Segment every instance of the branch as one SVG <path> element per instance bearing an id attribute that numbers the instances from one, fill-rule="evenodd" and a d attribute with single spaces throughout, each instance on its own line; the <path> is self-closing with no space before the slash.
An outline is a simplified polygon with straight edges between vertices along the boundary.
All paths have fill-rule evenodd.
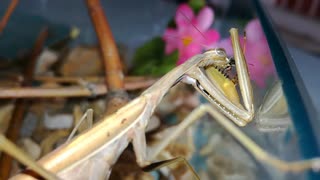
<path id="1" fill-rule="evenodd" d="M 36 76 L 32 79 L 35 81 L 45 82 L 64 83 L 79 83 L 79 81 L 84 81 L 90 83 L 100 83 L 104 81 L 104 78 L 102 77 L 97 76 L 79 77 L 60 77 L 42 76 Z M 147 81 L 152 80 L 154 81 L 158 79 L 144 76 L 125 76 L 124 79 L 125 86 L 126 88 L 126 83 L 139 83 L 142 81 Z"/>
<path id="2" fill-rule="evenodd" d="M 10 5 L 9 5 L 7 10 L 0 23 L 0 35 L 6 26 L 11 15 L 18 4 L 19 0 L 11 0 L 11 1 Z"/>
<path id="3" fill-rule="evenodd" d="M 47 98 L 66 97 L 64 98 L 71 97 L 88 97 L 95 96 L 104 95 L 108 92 L 106 86 L 103 84 L 88 84 L 88 87 L 80 86 L 61 87 L 55 88 L 28 87 L 18 88 L 0 88 L 0 99 L 17 98 Z M 132 82 L 125 83 L 125 89 L 128 90 L 134 90 L 146 88 L 153 84 L 156 80 L 146 80 L 148 81 Z"/>
<path id="4" fill-rule="evenodd" d="M 24 116 L 25 113 L 28 106 L 28 101 L 21 99 L 22 100 L 17 100 L 15 104 L 15 107 L 11 121 L 6 134 L 7 138 L 13 142 L 14 143 L 17 141 L 22 124 Z M 25 75 L 25 79 L 22 83 L 23 87 L 31 84 L 36 62 L 37 58 L 41 52 L 43 46 L 46 39 L 48 35 L 48 28 L 44 28 L 39 35 L 33 48 L 30 56 L 29 63 L 26 69 Z M 0 159 L 0 179 L 9 179 L 12 163 L 12 157 L 6 154 L 3 154 Z"/>
<path id="5" fill-rule="evenodd" d="M 124 86 L 123 80 L 124 76 L 122 71 L 120 57 L 110 28 L 106 17 L 105 16 L 99 0 L 86 0 L 87 5 L 90 16 L 92 21 L 99 41 L 100 47 L 101 52 L 105 67 L 106 83 L 110 90 L 113 91 L 119 90 L 123 90 Z"/>

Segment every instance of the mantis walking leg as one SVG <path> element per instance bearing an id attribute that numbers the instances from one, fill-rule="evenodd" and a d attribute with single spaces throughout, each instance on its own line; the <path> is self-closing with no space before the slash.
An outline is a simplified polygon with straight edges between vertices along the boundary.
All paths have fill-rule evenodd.
<path id="1" fill-rule="evenodd" d="M 7 139 L 6 137 L 1 134 L 0 135 L 0 144 L 3 144 L 0 148 L 2 150 L 15 158 L 23 164 L 28 167 L 32 169 L 32 170 L 48 180 L 54 180 L 59 178 L 52 173 L 46 170 L 35 162 L 35 161 L 14 144 Z M 86 112 L 79 121 L 78 123 L 70 135 L 67 141 L 68 141 L 73 137 L 81 123 L 87 118 L 88 123 L 91 124 L 92 122 L 93 113 L 92 109 L 90 109 L 86 111 Z"/>
<path id="2" fill-rule="evenodd" d="M 155 157 L 172 141 L 176 138 L 188 127 L 198 120 L 204 115 L 208 113 L 215 120 L 233 136 L 240 144 L 244 146 L 245 149 L 252 154 L 254 158 L 261 162 L 272 166 L 283 171 L 299 172 L 311 169 L 311 170 L 318 171 L 320 170 L 320 158 L 317 158 L 306 160 L 287 162 L 277 158 L 267 152 L 258 145 L 252 140 L 229 120 L 216 109 L 208 104 L 204 104 L 199 107 L 187 116 L 185 120 L 176 127 L 169 136 L 162 138 L 166 141 L 161 142 L 154 147 L 152 147 L 152 152 L 149 152 L 151 157 Z M 168 162 L 163 162 L 168 166 Z"/>
<path id="3" fill-rule="evenodd" d="M 25 165 L 29 167 L 37 173 L 43 177 L 49 180 L 54 180 L 59 178 L 53 174 L 37 164 L 30 156 L 26 155 L 23 151 L 10 141 L 2 134 L 0 134 L 0 143 L 1 145 L 0 150 L 2 150 L 6 153 L 12 156 L 16 159 L 18 160 Z"/>
<path id="4" fill-rule="evenodd" d="M 86 123 L 89 127 L 86 128 L 90 129 L 92 127 L 93 121 L 93 109 L 88 109 L 78 121 L 74 128 L 70 134 L 67 140 L 67 142 L 71 140 L 79 129 L 80 125 L 84 122 L 86 122 Z"/>

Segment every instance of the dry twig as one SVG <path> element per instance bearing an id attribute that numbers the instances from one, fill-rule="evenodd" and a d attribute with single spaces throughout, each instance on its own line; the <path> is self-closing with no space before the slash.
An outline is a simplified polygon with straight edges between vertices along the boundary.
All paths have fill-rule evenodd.
<path id="1" fill-rule="evenodd" d="M 5 27 L 8 22 L 9 19 L 14 10 L 18 4 L 19 2 L 19 0 L 11 0 L 11 1 L 10 5 L 9 5 L 7 10 L 0 23 L 0 34 L 1 34 Z"/>
<path id="2" fill-rule="evenodd" d="M 58 87 L 57 88 L 25 87 L 19 88 L 15 87 L 11 88 L 0 88 L 0 99 L 17 98 L 45 98 L 68 97 L 88 97 L 93 96 L 104 95 L 108 92 L 106 86 L 103 84 L 88 84 L 90 85 L 90 89 L 83 86 Z M 156 79 L 152 79 L 150 80 L 146 80 L 134 82 L 131 82 L 125 83 L 125 89 L 128 90 L 132 90 L 143 89 L 150 86 L 151 85 L 156 81 Z"/>
<path id="3" fill-rule="evenodd" d="M 123 89 L 124 85 L 123 81 L 124 77 L 121 66 L 121 63 L 119 54 L 110 28 L 106 17 L 105 16 L 99 0 L 86 0 L 88 8 L 89 13 L 95 29 L 99 42 L 101 52 L 105 67 L 106 81 L 107 85 L 111 91 L 115 90 Z"/>
<path id="4" fill-rule="evenodd" d="M 27 100 L 21 99 L 22 100 L 17 100 L 15 104 L 15 108 L 13 114 L 9 127 L 6 134 L 7 138 L 13 142 L 16 142 L 19 136 L 19 133 L 22 125 L 23 119 L 25 113 L 27 108 L 28 102 Z M 43 46 L 46 39 L 47 39 L 48 33 L 48 28 L 44 28 L 39 35 L 33 48 L 30 56 L 29 63 L 26 69 L 25 74 L 25 78 L 23 82 L 22 81 L 22 86 L 25 86 L 30 85 L 33 75 L 37 58 L 41 52 Z M 1 166 L 0 175 L 0 179 L 8 179 L 10 175 L 10 172 L 12 164 L 12 157 L 8 156 L 7 154 L 3 154 L 0 159 L 0 168 Z"/>
<path id="5" fill-rule="evenodd" d="M 104 61 L 106 78 L 106 83 L 110 91 L 107 96 L 107 103 L 106 114 L 111 114 L 126 104 L 129 100 L 128 94 L 124 91 L 124 81 L 123 83 L 124 76 L 122 71 L 120 57 L 109 25 L 107 19 L 104 14 L 102 7 L 99 0 L 86 0 L 90 16 L 94 25 L 99 41 L 102 57 Z"/>
<path id="6" fill-rule="evenodd" d="M 41 76 L 37 76 L 33 78 L 33 80 L 43 82 L 65 83 L 71 83 L 76 84 L 80 82 L 78 81 L 84 81 L 90 83 L 100 83 L 104 81 L 104 78 L 102 77 L 97 76 L 79 77 L 59 77 Z M 124 81 L 125 84 L 124 85 L 126 90 L 126 83 L 140 83 L 143 81 L 155 81 L 158 79 L 156 78 L 141 76 L 125 76 Z"/>

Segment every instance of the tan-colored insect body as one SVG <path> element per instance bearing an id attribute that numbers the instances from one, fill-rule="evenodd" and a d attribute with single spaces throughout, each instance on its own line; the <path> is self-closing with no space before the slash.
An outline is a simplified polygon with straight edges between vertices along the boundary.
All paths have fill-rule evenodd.
<path id="1" fill-rule="evenodd" d="M 230 65 L 230 61 L 223 50 L 219 49 L 211 50 L 193 57 L 164 76 L 152 86 L 142 93 L 141 95 L 113 114 L 103 119 L 93 127 L 87 131 L 79 135 L 73 139 L 39 160 L 38 164 L 59 177 L 65 179 L 94 179 L 107 178 L 111 171 L 112 166 L 129 143 L 132 143 L 135 152 L 137 163 L 142 167 L 154 162 L 161 151 L 182 132 L 189 126 L 207 112 L 244 146 L 257 159 L 281 169 L 291 171 L 301 171 L 310 168 L 319 168 L 319 160 L 315 159 L 299 162 L 288 163 L 275 158 L 262 149 L 233 124 L 233 122 L 240 126 L 244 126 L 251 121 L 254 115 L 253 100 L 252 90 L 247 67 L 240 45 L 237 29 L 231 29 L 230 32 L 234 51 L 235 65 L 238 78 L 239 90 L 243 104 L 240 104 L 239 96 L 232 81 L 217 70 L 221 68 L 223 69 Z M 149 120 L 155 109 L 158 105 L 169 89 L 180 81 L 191 84 L 213 105 L 205 104 L 194 110 L 186 119 L 176 126 L 175 130 L 161 141 L 147 148 L 145 134 L 145 130 Z M 23 174 L 19 174 L 11 179 L 33 179 L 33 177 Z"/>

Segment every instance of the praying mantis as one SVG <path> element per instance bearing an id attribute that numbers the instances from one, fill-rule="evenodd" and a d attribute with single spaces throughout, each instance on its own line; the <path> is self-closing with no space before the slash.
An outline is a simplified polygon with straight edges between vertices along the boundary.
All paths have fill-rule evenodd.
<path id="1" fill-rule="evenodd" d="M 300 172 L 309 169 L 317 171 L 320 167 L 320 159 L 318 158 L 293 162 L 288 162 L 278 159 L 267 152 L 258 145 L 239 129 L 236 125 L 240 126 L 244 126 L 254 118 L 253 94 L 247 66 L 239 40 L 237 29 L 233 28 L 230 31 L 234 55 L 234 61 L 228 57 L 223 49 L 213 49 L 192 57 L 188 61 L 172 70 L 164 76 L 152 86 L 146 90 L 138 97 L 111 115 L 106 117 L 95 125 L 90 129 L 67 142 L 49 154 L 40 159 L 37 163 L 22 161 L 34 172 L 47 179 L 104 179 L 109 177 L 112 166 L 129 143 L 132 143 L 136 158 L 137 163 L 142 167 L 150 167 L 164 148 L 188 127 L 205 114 L 209 114 L 238 141 L 244 146 L 251 155 L 259 161 L 284 171 Z M 170 88 L 180 82 L 190 84 L 206 98 L 211 104 L 202 104 L 190 113 L 181 123 L 177 125 L 173 132 L 166 137 L 162 141 L 150 146 L 146 144 L 145 130 L 149 120 L 155 109 Z M 23 179 L 34 179 L 38 177 L 29 172 L 21 173 L 11 178 L 16 180 Z M 236 78 L 239 85 L 239 94 L 233 79 L 227 76 L 231 66 L 236 68 L 237 76 Z M 159 167 L 167 163 L 171 160 L 156 165 Z M 175 158 L 172 162 L 180 160 L 182 158 Z M 0 141 L 3 147 L 6 141 Z M 22 159 L 17 157 L 18 160 Z"/>

